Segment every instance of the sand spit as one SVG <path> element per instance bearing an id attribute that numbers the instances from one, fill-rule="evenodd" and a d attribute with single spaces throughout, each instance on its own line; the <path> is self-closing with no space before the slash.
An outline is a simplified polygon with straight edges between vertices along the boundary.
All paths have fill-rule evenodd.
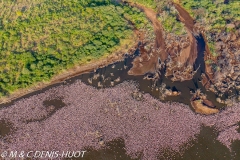
<path id="1" fill-rule="evenodd" d="M 143 94 L 141 100 L 134 99 L 131 95 L 137 88 L 133 82 L 124 82 L 112 88 L 102 89 L 97 89 L 86 85 L 80 81 L 77 81 L 70 85 L 64 85 L 52 88 L 43 93 L 18 101 L 14 105 L 0 109 L 0 121 L 5 120 L 12 124 L 15 129 L 11 134 L 0 138 L 0 151 L 7 150 L 29 151 L 32 150 L 57 150 L 61 151 L 72 150 L 80 150 L 87 146 L 91 146 L 97 149 L 101 147 L 103 143 L 113 140 L 120 137 L 124 139 L 126 148 L 128 154 L 134 157 L 137 152 L 143 152 L 144 155 L 143 160 L 155 160 L 159 150 L 166 147 L 176 151 L 180 151 L 180 146 L 195 138 L 196 135 L 200 133 L 201 125 L 209 126 L 217 128 L 220 132 L 218 140 L 229 147 L 232 139 L 240 139 L 240 134 L 236 132 L 236 125 L 240 120 L 240 109 L 239 105 L 227 109 L 216 115 L 204 116 L 196 114 L 190 110 L 188 106 L 176 103 L 163 103 L 155 99 L 148 94 Z M 46 108 L 42 103 L 46 100 L 55 99 L 59 97 L 66 105 L 47 118 L 41 121 L 32 121 L 30 120 L 43 117 L 48 115 Z"/>

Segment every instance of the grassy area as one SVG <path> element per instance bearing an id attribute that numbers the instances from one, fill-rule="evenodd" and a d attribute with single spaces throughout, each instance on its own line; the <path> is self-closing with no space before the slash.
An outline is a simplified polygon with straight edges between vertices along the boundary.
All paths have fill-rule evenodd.
<path id="1" fill-rule="evenodd" d="M 159 14 L 159 18 L 162 24 L 165 31 L 169 33 L 172 33 L 179 36 L 182 35 L 186 35 L 187 33 L 186 28 L 185 30 L 184 24 L 177 20 L 177 17 L 178 13 L 174 6 L 173 6 L 166 1 L 161 1 L 161 4 L 159 1 L 158 5 L 161 6 L 161 13 Z"/>
<path id="2" fill-rule="evenodd" d="M 235 23 L 233 22 L 240 21 L 240 13 L 239 11 L 240 1 L 230 0 L 228 4 L 224 4 L 224 0 L 217 0 L 213 1 L 205 0 L 197 0 L 193 1 L 185 0 L 181 0 L 181 3 L 189 12 L 196 20 L 205 26 L 206 30 L 219 32 L 220 31 L 229 31 L 231 30 L 227 29 L 226 24 Z"/>
<path id="3" fill-rule="evenodd" d="M 130 20 L 138 29 L 145 27 L 148 23 L 148 21 L 143 13 L 141 13 L 138 9 L 113 3 L 109 0 L 75 0 L 71 1 L 65 0 L 57 1 L 59 0 L 33 0 L 30 2 L 26 0 L 2 0 L 0 3 L 0 58 L 0 96 L 5 96 L 21 88 L 25 88 L 30 86 L 37 82 L 50 80 L 55 75 L 60 73 L 62 69 L 70 68 L 77 64 L 82 64 L 92 60 L 97 59 L 118 49 L 123 43 L 128 42 L 133 36 L 133 27 L 129 23 Z"/>
<path id="4" fill-rule="evenodd" d="M 129 2 L 133 2 L 141 4 L 149 8 L 151 8 L 156 11 L 157 11 L 157 4 L 155 0 L 126 0 Z"/>
<path id="5" fill-rule="evenodd" d="M 196 20 L 200 25 L 204 27 L 210 48 L 211 52 L 215 54 L 214 42 L 217 40 L 213 39 L 212 38 L 211 34 L 214 34 L 222 32 L 234 32 L 239 26 L 235 26 L 231 25 L 237 22 L 240 23 L 240 10 L 239 12 L 240 1 L 236 0 L 230 0 L 229 3 L 224 4 L 224 0 L 213 0 L 215 1 L 209 0 L 180 0 L 181 4 Z"/>
<path id="6" fill-rule="evenodd" d="M 239 11 L 240 1 L 236 0 L 231 0 L 227 3 L 224 3 L 224 0 L 127 0 L 129 1 L 139 3 L 145 6 L 153 9 L 159 13 L 159 19 L 161 22 L 165 31 L 169 33 L 172 33 L 176 35 L 185 35 L 186 31 L 182 23 L 179 23 L 176 18 L 177 12 L 171 3 L 173 2 L 180 3 L 190 14 L 196 21 L 205 31 L 211 53 L 215 56 L 217 56 L 215 49 L 215 43 L 216 39 L 211 34 L 217 34 L 223 32 L 234 32 L 239 29 L 240 19 L 240 13 Z M 239 25 L 232 25 L 236 23 Z"/>
<path id="7" fill-rule="evenodd" d="M 158 13 L 160 13 L 158 17 L 158 18 L 161 22 L 164 29 L 167 33 L 171 33 L 176 35 L 178 36 L 182 35 L 186 35 L 187 33 L 185 29 L 183 24 L 179 21 L 177 19 L 177 15 L 178 13 L 174 6 L 172 5 L 172 1 L 170 0 L 129 0 L 127 1 L 134 2 L 141 4 L 154 10 Z"/>

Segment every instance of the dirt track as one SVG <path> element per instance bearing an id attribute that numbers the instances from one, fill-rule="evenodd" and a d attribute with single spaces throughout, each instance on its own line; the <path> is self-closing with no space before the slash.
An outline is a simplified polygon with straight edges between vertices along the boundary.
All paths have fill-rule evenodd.
<path id="1" fill-rule="evenodd" d="M 169 53 L 172 59 L 173 57 L 173 63 L 178 63 L 183 64 L 183 67 L 176 69 L 182 72 L 186 69 L 184 68 L 188 66 L 193 66 L 195 62 L 198 55 L 197 48 L 197 41 L 195 37 L 193 36 L 197 34 L 198 33 L 194 33 L 194 21 L 187 11 L 184 10 L 180 5 L 176 4 L 174 4 L 175 8 L 178 10 L 179 14 L 179 18 L 184 25 L 188 34 L 188 36 L 190 44 L 188 45 L 184 48 L 180 49 L 181 50 L 177 52 L 181 52 L 181 56 L 172 55 L 169 51 L 169 47 L 167 52 L 166 47 L 166 41 L 164 37 L 164 31 L 162 27 L 161 23 L 157 18 L 157 13 L 150 8 L 148 8 L 140 4 L 136 3 L 131 3 L 129 2 L 128 4 L 134 7 L 136 7 L 143 11 L 151 22 L 153 26 L 155 36 L 156 36 L 154 48 L 155 50 L 148 50 L 148 51 L 144 49 L 145 44 L 139 48 L 140 50 L 140 57 L 138 57 L 134 60 L 132 69 L 129 72 L 129 74 L 134 75 L 143 75 L 149 72 L 150 72 L 154 73 L 158 71 L 158 58 L 160 58 L 161 62 L 166 62 L 166 59 L 168 59 Z M 184 80 L 187 80 L 192 79 L 192 75 L 181 78 Z M 170 71 L 170 75 L 169 73 L 166 75 L 170 76 L 173 74 L 171 69 Z M 177 46 L 170 46 L 170 48 L 174 48 Z M 152 54 L 152 57 L 147 55 Z M 158 50 L 158 52 L 154 51 Z M 147 39 L 147 37 L 144 38 Z"/>
<path id="2" fill-rule="evenodd" d="M 179 13 L 179 16 L 180 20 L 185 26 L 187 30 L 190 41 L 190 45 L 182 51 L 183 55 L 179 57 L 179 61 L 180 61 L 184 64 L 188 65 L 192 65 L 194 64 L 196 59 L 198 55 L 197 54 L 197 42 L 193 34 L 197 34 L 195 33 L 194 32 L 194 22 L 193 18 L 189 15 L 189 13 L 178 4 L 174 4 L 175 7 Z"/>
<path id="3" fill-rule="evenodd" d="M 164 51 L 159 55 L 162 61 L 165 61 L 166 60 L 168 55 L 165 51 L 165 42 L 163 36 L 163 29 L 160 22 L 159 21 L 156 16 L 156 13 L 151 9 L 143 6 L 139 4 L 135 4 L 135 6 L 144 11 L 146 15 L 152 23 L 154 28 L 154 31 L 156 35 L 156 40 L 155 45 L 156 49 L 159 49 Z"/>
<path id="4" fill-rule="evenodd" d="M 146 45 L 147 44 L 142 44 L 139 48 L 141 54 L 140 57 L 135 58 L 133 62 L 133 66 L 129 72 L 130 75 L 143 75 L 149 72 L 153 72 L 152 73 L 156 72 L 158 63 L 158 58 L 160 58 L 161 62 L 163 62 L 167 59 L 168 55 L 167 51 L 166 53 L 166 48 L 165 41 L 163 37 L 163 29 L 160 22 L 159 21 L 156 14 L 153 10 L 142 5 L 137 3 L 129 3 L 131 2 L 127 3 L 131 6 L 136 7 L 143 11 L 151 22 L 153 26 L 154 32 L 156 38 L 155 39 L 154 46 L 151 46 L 155 49 L 150 49 L 152 50 L 148 51 L 144 48 Z M 147 37 L 144 38 L 147 39 Z"/>
<path id="5" fill-rule="evenodd" d="M 196 44 L 196 40 L 193 35 L 193 34 L 197 34 L 194 29 L 194 21 L 193 19 L 185 9 L 178 4 L 174 4 L 175 8 L 178 10 L 180 18 L 180 20 L 184 23 L 188 30 L 188 34 L 192 43 L 191 48 L 187 49 L 192 53 L 194 53 L 195 54 L 190 54 L 188 59 L 189 63 L 192 63 L 192 65 L 197 57 L 197 51 L 193 50 L 197 47 L 194 46 L 198 44 Z M 211 65 L 205 63 L 205 72 L 206 78 L 203 80 L 208 82 L 204 84 L 203 85 L 207 88 L 208 88 L 210 84 L 208 81 L 212 80 L 214 76 L 211 69 Z M 210 54 L 210 50 L 207 44 L 206 43 L 205 48 L 206 51 L 205 52 L 204 59 L 205 61 Z M 204 35 L 203 34 L 204 41 L 207 42 L 207 41 Z"/>

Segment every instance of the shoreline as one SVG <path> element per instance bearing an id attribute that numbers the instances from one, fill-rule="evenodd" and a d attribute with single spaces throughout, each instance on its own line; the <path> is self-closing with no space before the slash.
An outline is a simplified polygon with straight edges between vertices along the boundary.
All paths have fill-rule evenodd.
<path id="1" fill-rule="evenodd" d="M 1 145 L 0 150 L 28 150 L 76 150 L 80 148 L 91 147 L 96 151 L 112 140 L 122 137 L 125 143 L 126 153 L 133 158 L 138 153 L 142 151 L 144 156 L 142 160 L 147 160 L 146 157 L 151 160 L 155 160 L 160 150 L 165 148 L 169 148 L 177 153 L 181 153 L 185 152 L 185 146 L 188 153 L 192 140 L 196 140 L 201 133 L 201 128 L 203 125 L 207 127 L 215 128 L 219 134 L 215 137 L 215 141 L 223 146 L 225 151 L 231 148 L 231 139 L 240 140 L 240 134 L 235 131 L 238 126 L 240 109 L 238 104 L 232 108 L 228 108 L 221 113 L 209 116 L 200 115 L 191 111 L 187 105 L 176 103 L 164 103 L 154 98 L 148 93 L 142 95 L 141 102 L 130 95 L 138 88 L 134 82 L 124 82 L 112 88 L 106 88 L 99 90 L 91 86 L 85 84 L 78 80 L 69 85 L 55 87 L 37 95 L 21 100 L 7 108 L 0 110 L 0 119 L 6 123 L 12 124 L 9 131 L 5 130 L 6 134 L 0 140 Z M 54 104 L 51 108 L 43 103 L 46 101 L 52 101 L 58 99 L 64 105 L 60 109 L 58 104 Z M 10 141 L 6 141 L 3 139 L 8 137 Z M 204 144 L 204 140 L 199 142 Z"/>
<path id="2" fill-rule="evenodd" d="M 45 81 L 38 82 L 27 88 L 19 89 L 10 94 L 11 95 L 5 96 L 0 98 L 0 105 L 3 105 L 20 98 L 25 96 L 26 95 L 43 89 L 49 86 L 63 82 L 66 80 L 79 75 L 93 71 L 95 69 L 104 67 L 108 65 L 124 59 L 124 54 L 128 53 L 128 55 L 131 55 L 134 51 L 137 45 L 138 45 L 139 39 L 137 36 L 138 35 L 140 31 L 134 29 L 133 34 L 133 38 L 128 40 L 133 42 L 131 46 L 131 43 L 127 48 L 123 48 L 126 46 L 122 46 L 123 44 L 114 52 L 108 55 L 106 55 L 97 60 L 93 60 L 88 63 L 81 65 L 76 65 L 70 69 L 64 69 L 61 73 L 54 76 L 52 78 L 50 81 L 44 82 Z"/>

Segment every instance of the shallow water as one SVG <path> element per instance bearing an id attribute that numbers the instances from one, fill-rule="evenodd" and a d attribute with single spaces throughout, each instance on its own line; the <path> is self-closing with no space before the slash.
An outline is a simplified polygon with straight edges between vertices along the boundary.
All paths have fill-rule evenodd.
<path id="1" fill-rule="evenodd" d="M 0 138 L 4 138 L 6 136 L 10 134 L 13 129 L 12 126 L 12 124 L 5 120 L 0 120 Z"/>
<path id="2" fill-rule="evenodd" d="M 124 81 L 135 81 L 138 85 L 141 92 L 149 93 L 153 96 L 159 99 L 159 91 L 155 90 L 163 85 L 161 84 L 166 84 L 166 88 L 176 90 L 181 92 L 181 95 L 177 96 L 170 96 L 160 101 L 168 102 L 170 101 L 183 103 L 189 105 L 190 105 L 190 98 L 193 96 L 189 93 L 197 89 L 201 89 L 202 92 L 207 95 L 207 98 L 214 103 L 218 109 L 224 108 L 224 105 L 217 102 L 216 99 L 218 96 L 212 92 L 206 90 L 200 82 L 201 78 L 201 73 L 205 72 L 204 58 L 205 44 L 203 38 L 199 37 L 198 40 L 198 51 L 199 53 L 194 66 L 195 71 L 200 65 L 200 67 L 197 72 L 194 76 L 192 80 L 187 80 L 182 82 L 178 81 L 175 82 L 171 81 L 171 77 L 165 77 L 163 73 L 160 79 L 155 83 L 151 80 L 144 79 L 145 76 L 132 76 L 127 73 L 132 66 L 132 61 L 139 53 L 137 49 L 134 54 L 130 56 L 126 55 L 124 60 L 98 69 L 94 71 L 76 76 L 69 79 L 64 82 L 57 83 L 49 86 L 37 91 L 30 93 L 5 104 L 0 104 L 0 108 L 6 107 L 11 105 L 15 102 L 23 98 L 26 98 L 43 92 L 51 88 L 61 85 L 66 85 L 74 83 L 76 80 L 80 80 L 86 84 L 98 88 L 105 88 L 112 87 Z M 240 91 L 232 90 L 232 95 L 224 94 L 221 100 L 224 100 L 233 95 L 238 95 Z M 111 84 L 112 81 L 114 85 Z M 96 76 L 96 78 L 93 77 Z M 91 82 L 88 81 L 91 80 Z"/>
<path id="3" fill-rule="evenodd" d="M 166 84 L 166 88 L 180 91 L 181 95 L 173 97 L 167 97 L 163 102 L 168 102 L 170 101 L 183 103 L 189 105 L 191 96 L 190 92 L 200 88 L 203 92 L 207 94 L 208 99 L 212 101 L 218 108 L 223 108 L 224 106 L 216 102 L 216 94 L 209 92 L 208 93 L 199 81 L 201 73 L 204 72 L 203 58 L 204 46 L 202 39 L 198 39 L 198 44 L 199 56 L 195 64 L 194 68 L 198 68 L 199 65 L 201 65 L 199 70 L 192 80 L 181 82 L 172 82 L 169 78 L 162 76 L 154 86 L 154 81 L 143 79 L 145 76 L 130 76 L 127 72 L 132 66 L 131 62 L 138 53 L 137 50 L 133 56 L 125 57 L 124 61 L 117 62 L 106 67 L 100 68 L 95 71 L 77 76 L 68 80 L 64 83 L 55 84 L 38 91 L 31 93 L 12 102 L 1 106 L 0 107 L 6 107 L 12 104 L 16 101 L 22 98 L 26 98 L 36 94 L 41 93 L 51 88 L 62 84 L 67 85 L 72 83 L 79 79 L 89 85 L 99 88 L 103 88 L 112 87 L 124 81 L 133 80 L 138 84 L 139 91 L 149 93 L 156 98 L 159 99 L 159 92 L 155 89 L 160 87 L 162 83 Z M 240 141 L 235 141 L 232 146 L 232 152 L 229 151 L 227 147 L 222 144 L 218 141 L 216 139 L 218 133 L 211 128 L 207 127 L 203 127 L 196 141 L 192 142 L 192 146 L 185 150 L 181 156 L 177 153 L 169 152 L 167 155 L 163 154 L 164 158 L 159 156 L 159 159 L 181 159 L 185 160 L 200 159 L 210 160 L 215 159 L 225 160 L 232 159 L 239 159 L 240 155 L 239 153 L 240 145 Z M 126 160 L 131 159 L 126 153 L 124 146 L 124 142 L 121 138 L 117 140 L 113 141 L 106 144 L 107 147 L 100 150 L 87 149 L 85 157 L 80 159 L 89 160 Z M 65 106 L 64 102 L 60 99 L 52 99 L 44 101 L 43 103 L 49 113 L 45 118 L 33 120 L 34 121 L 41 121 L 54 114 L 58 110 Z M 11 126 L 4 121 L 0 121 L 0 137 L 10 134 L 11 130 Z M 141 153 L 140 156 L 136 159 L 141 159 Z"/>
<path id="4" fill-rule="evenodd" d="M 212 160 L 216 159 L 221 160 L 230 160 L 232 156 L 228 148 L 221 143 L 216 139 L 218 134 L 213 128 L 209 127 L 202 127 L 200 134 L 197 137 L 197 141 L 193 142 L 192 146 L 184 152 L 184 154 L 180 157 L 176 159 L 189 160 L 193 160 L 191 159 L 198 160 L 204 160 L 202 159 L 208 160 Z"/>
<path id="5" fill-rule="evenodd" d="M 95 150 L 91 148 L 87 148 L 84 150 L 88 151 L 85 153 L 83 158 L 74 158 L 71 160 L 140 160 L 141 154 L 140 152 L 139 154 L 139 158 L 134 159 L 130 157 L 130 156 L 126 154 L 126 150 L 124 148 L 124 140 L 120 138 L 118 139 L 116 139 L 110 142 L 106 143 L 105 147 L 99 150 Z"/>
<path id="6" fill-rule="evenodd" d="M 43 104 L 47 113 L 47 115 L 42 117 L 38 119 L 32 119 L 27 121 L 27 123 L 34 122 L 38 121 L 39 122 L 43 121 L 50 117 L 51 116 L 58 110 L 67 105 L 60 99 L 62 98 L 55 98 L 57 99 L 52 99 L 43 101 Z"/>
<path id="7" fill-rule="evenodd" d="M 230 152 L 228 148 L 221 143 L 216 139 L 218 133 L 214 128 L 202 126 L 202 127 L 201 131 L 199 135 L 197 135 L 197 140 L 190 142 L 191 146 L 184 150 L 183 149 L 181 154 L 173 152 L 167 149 L 161 152 L 160 153 L 158 157 L 159 160 L 173 159 L 176 160 L 215 160 L 228 160 L 232 159 L 233 160 L 237 160 L 240 158 L 240 154 L 239 150 L 240 146 L 240 141 L 235 141 L 232 145 L 232 152 Z M 139 153 L 139 158 L 134 159 L 129 157 L 126 153 L 124 149 L 124 142 L 125 141 L 120 138 L 110 142 L 108 142 L 104 148 L 99 150 L 87 149 L 85 150 L 87 151 L 84 157 L 85 158 L 76 158 L 73 160 L 141 160 L 142 155 L 143 154 Z M 184 144 L 183 147 L 185 147 Z"/>
<path id="8" fill-rule="evenodd" d="M 161 101 L 168 102 L 170 101 L 183 103 L 191 106 L 190 99 L 193 95 L 189 91 L 193 92 L 197 89 L 201 89 L 207 96 L 210 101 L 212 101 L 215 106 L 219 109 L 224 108 L 224 105 L 219 103 L 216 101 L 217 95 L 211 92 L 206 90 L 200 82 L 201 78 L 201 73 L 205 73 L 204 62 L 204 51 L 205 45 L 203 39 L 199 37 L 198 42 L 198 46 L 199 56 L 196 61 L 194 69 L 197 69 L 200 65 L 200 67 L 192 80 L 187 80 L 182 82 L 178 81 L 175 82 L 171 81 L 171 77 L 165 77 L 163 73 L 161 77 L 156 83 L 156 84 L 151 80 L 144 79 L 144 76 L 132 76 L 127 74 L 128 70 L 132 67 L 131 63 L 133 59 L 138 53 L 138 50 L 133 56 L 125 58 L 124 61 L 115 63 L 105 67 L 98 69 L 94 72 L 87 73 L 73 78 L 67 81 L 67 83 L 73 83 L 77 79 L 82 79 L 80 80 L 89 85 L 93 86 L 97 88 L 103 88 L 112 87 L 110 82 L 114 82 L 114 85 L 121 83 L 121 82 L 131 80 L 136 81 L 139 86 L 139 90 L 146 93 L 150 93 L 153 96 L 159 99 L 160 92 L 155 89 L 162 87 L 161 86 L 162 84 L 166 84 L 166 88 L 179 91 L 182 93 L 178 96 L 170 96 Z M 94 79 L 94 76 L 99 75 L 98 79 Z M 228 97 L 224 95 L 223 99 Z M 117 83 L 118 77 L 120 79 Z M 102 86 L 99 86 L 99 82 L 100 84 Z"/>
<path id="9" fill-rule="evenodd" d="M 127 74 L 128 71 L 132 66 L 131 62 L 134 57 L 127 57 L 124 61 L 115 63 L 105 67 L 97 69 L 95 72 L 87 73 L 71 79 L 66 82 L 69 83 L 73 83 L 76 79 L 80 79 L 85 83 L 89 85 L 93 86 L 97 88 L 103 88 L 112 87 L 110 82 L 114 82 L 114 85 L 118 84 L 124 81 L 132 80 L 136 81 L 139 86 L 139 90 L 142 92 L 149 93 L 153 96 L 159 99 L 159 92 L 155 89 L 160 87 L 162 83 L 166 83 L 166 88 L 179 91 L 182 93 L 178 96 L 165 97 L 164 102 L 170 102 L 168 101 L 178 102 L 190 105 L 190 99 L 192 96 L 189 92 L 200 88 L 207 96 L 209 100 L 213 102 L 219 109 L 224 109 L 224 105 L 219 103 L 216 101 L 217 95 L 211 92 L 206 90 L 200 82 L 201 78 L 201 73 L 205 73 L 204 62 L 204 51 L 205 45 L 203 39 L 198 39 L 198 50 L 200 54 L 196 61 L 194 68 L 196 69 L 200 64 L 200 68 L 192 80 L 181 82 L 172 82 L 169 77 L 162 76 L 155 86 L 153 81 L 144 79 L 143 80 L 144 76 L 131 76 Z M 200 160 L 210 160 L 217 159 L 221 160 L 238 159 L 240 156 L 240 154 L 236 151 L 240 149 L 240 142 L 237 141 L 233 143 L 233 152 L 230 152 L 228 148 L 216 140 L 218 134 L 213 128 L 207 127 L 202 127 L 200 134 L 197 137 L 196 141 L 192 142 L 192 146 L 184 151 L 182 155 L 168 151 L 169 153 L 161 157 L 160 155 L 159 159 L 193 160 L 191 159 Z M 120 148 L 109 146 L 111 151 L 102 150 L 94 151 L 92 155 L 86 158 L 86 160 L 94 160 L 103 157 L 108 160 L 109 152 L 114 155 L 110 155 L 112 156 L 116 155 L 116 157 L 111 159 L 123 160 L 128 158 L 117 157 L 116 153 Z M 115 141 L 116 145 L 121 147 L 122 142 Z M 101 75 L 96 79 L 94 79 L 94 75 L 99 75 L 97 74 Z M 223 99 L 226 99 L 228 95 L 224 94 Z M 114 81 L 120 77 L 120 81 L 118 82 Z M 126 156 L 123 152 L 121 156 Z M 97 85 L 100 81 L 101 86 Z M 138 55 L 137 50 L 135 55 Z M 89 83 L 89 79 L 92 80 Z M 235 90 L 234 93 L 238 93 Z"/>
<path id="10" fill-rule="evenodd" d="M 55 98 L 57 99 L 52 99 L 43 101 L 43 105 L 45 106 L 47 111 L 48 111 L 49 114 L 47 115 L 51 116 L 52 115 L 58 110 L 67 105 L 60 99 L 62 98 Z"/>

